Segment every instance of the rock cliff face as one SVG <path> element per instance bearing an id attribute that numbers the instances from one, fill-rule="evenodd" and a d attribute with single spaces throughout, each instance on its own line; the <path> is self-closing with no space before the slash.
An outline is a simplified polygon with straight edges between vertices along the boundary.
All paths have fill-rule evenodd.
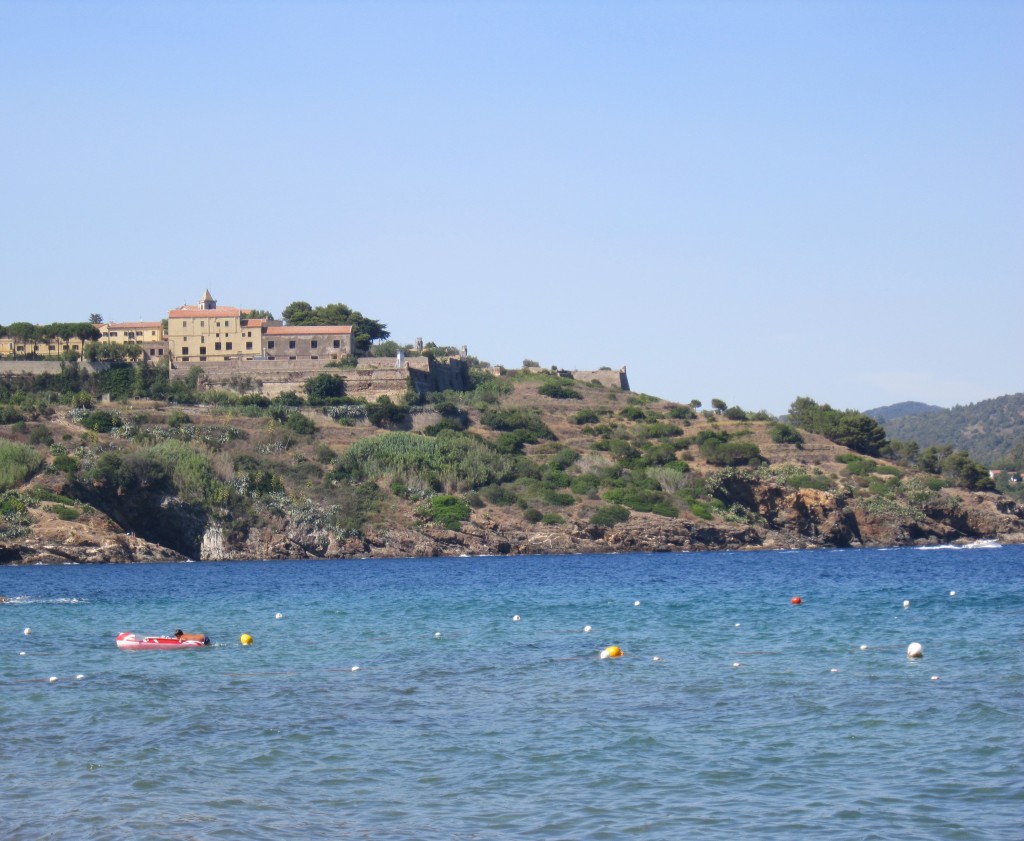
<path id="1" fill-rule="evenodd" d="M 677 552 L 723 549 L 750 549 L 932 545 L 993 539 L 1006 543 L 1024 543 L 1024 507 L 996 494 L 948 492 L 915 516 L 870 512 L 829 492 L 810 489 L 791 490 L 770 482 L 747 481 L 743 486 L 727 489 L 760 519 L 755 523 L 674 519 L 636 512 L 625 522 L 610 528 L 573 520 L 559 525 L 532 525 L 522 520 L 515 509 L 489 508 L 478 510 L 455 532 L 407 518 L 366 528 L 361 536 L 339 539 L 329 531 L 287 522 L 282 529 L 253 529 L 243 535 L 229 535 L 221 525 L 207 524 L 199 540 L 199 560 L 299 558 L 416 557 L 467 555 L 528 555 L 572 553 Z M 184 554 L 124 530 L 105 515 L 95 512 L 71 524 L 40 512 L 29 535 L 0 544 L 0 564 L 186 561 Z"/>

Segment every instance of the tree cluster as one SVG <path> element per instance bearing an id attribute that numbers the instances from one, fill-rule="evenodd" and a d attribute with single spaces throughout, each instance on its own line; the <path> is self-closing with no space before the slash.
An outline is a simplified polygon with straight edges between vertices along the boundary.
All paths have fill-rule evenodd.
<path id="1" fill-rule="evenodd" d="M 314 307 L 304 301 L 296 301 L 283 308 L 282 317 L 288 326 L 313 326 L 348 325 L 352 327 L 356 349 L 364 353 L 368 353 L 372 342 L 388 339 L 390 335 L 385 324 L 369 318 L 341 303 L 337 303 Z"/>
<path id="2" fill-rule="evenodd" d="M 878 456 L 886 442 L 885 430 L 875 420 L 864 414 L 855 410 L 837 410 L 826 404 L 820 405 L 810 398 L 798 397 L 791 406 L 789 412 L 789 422 L 794 425 L 807 431 L 822 435 L 832 441 L 861 454 Z"/>

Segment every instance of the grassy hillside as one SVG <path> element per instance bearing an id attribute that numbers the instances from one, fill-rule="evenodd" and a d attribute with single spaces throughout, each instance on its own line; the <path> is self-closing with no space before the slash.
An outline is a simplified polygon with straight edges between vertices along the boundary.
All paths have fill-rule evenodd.
<path id="1" fill-rule="evenodd" d="M 314 407 L 295 394 L 268 401 L 255 395 L 215 393 L 178 395 L 205 402 L 187 406 L 142 398 L 97 405 L 89 394 L 9 390 L 0 417 L 0 541 L 12 541 L 55 519 L 83 523 L 97 511 L 125 531 L 188 556 L 253 557 L 375 553 L 416 554 L 456 551 L 539 551 L 538 534 L 551 546 L 605 546 L 611 535 L 628 532 L 657 546 L 769 544 L 766 534 L 783 530 L 787 546 L 796 538 L 843 546 L 884 522 L 904 530 L 895 539 L 959 534 L 956 530 L 930 532 L 920 523 L 952 515 L 960 504 L 947 488 L 955 480 L 858 454 L 823 437 L 735 407 L 702 412 L 656 398 L 534 373 L 497 379 L 481 374 L 470 391 L 432 394 L 423 402 L 367 404 L 338 398 Z"/>

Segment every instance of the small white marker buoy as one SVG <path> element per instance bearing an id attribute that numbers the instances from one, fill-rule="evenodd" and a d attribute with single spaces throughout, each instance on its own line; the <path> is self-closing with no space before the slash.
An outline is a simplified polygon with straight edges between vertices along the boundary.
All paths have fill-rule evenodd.
<path id="1" fill-rule="evenodd" d="M 59 681 L 57 676 L 52 676 L 50 677 L 49 678 L 49 682 L 52 683 Z"/>
<path id="2" fill-rule="evenodd" d="M 83 674 L 77 674 L 75 677 L 76 680 L 81 680 L 85 678 L 85 675 Z"/>
<path id="3" fill-rule="evenodd" d="M 737 661 L 732 664 L 734 668 L 736 667 L 740 667 L 741 665 L 741 663 Z"/>
<path id="4" fill-rule="evenodd" d="M 923 657 L 923 646 L 919 643 L 913 642 L 908 645 L 907 652 L 908 658 L 919 658 Z"/>
<path id="5" fill-rule="evenodd" d="M 641 602 L 639 600 L 635 600 L 637 601 L 634 601 L 633 606 L 640 606 Z"/>
<path id="6" fill-rule="evenodd" d="M 276 613 L 274 618 L 277 620 L 283 619 L 283 614 L 279 612 L 277 613 Z"/>
<path id="7" fill-rule="evenodd" d="M 351 671 L 354 672 L 361 670 L 359 669 L 361 668 L 357 665 L 355 665 L 351 667 Z"/>
<path id="8" fill-rule="evenodd" d="M 521 616 L 517 614 L 512 617 L 512 622 L 517 622 L 521 621 Z"/>
<path id="9" fill-rule="evenodd" d="M 23 632 L 23 633 L 26 637 L 32 633 L 31 628 L 27 627 L 26 627 Z"/>
<path id="10" fill-rule="evenodd" d="M 952 590 L 948 592 L 950 597 L 955 597 L 956 593 L 956 591 L 955 590 Z"/>
<path id="11" fill-rule="evenodd" d="M 18 655 L 22 656 L 26 656 L 26 652 L 24 651 L 22 651 L 18 653 L 20 654 Z"/>
<path id="12" fill-rule="evenodd" d="M 909 608 L 910 604 L 910 600 L 904 600 L 903 603 L 903 608 Z"/>
<path id="13" fill-rule="evenodd" d="M 584 632 L 587 633 L 591 632 L 592 628 L 593 627 L 589 625 L 585 625 L 583 629 Z"/>
<path id="14" fill-rule="evenodd" d="M 440 631 L 434 633 L 434 638 L 439 639 L 440 639 L 442 635 Z"/>
<path id="15" fill-rule="evenodd" d="M 829 671 L 831 671 L 831 673 L 838 673 L 839 671 L 839 669 L 837 668 L 833 668 Z"/>
<path id="16" fill-rule="evenodd" d="M 860 650 L 867 650 L 868 648 L 869 647 L 865 644 L 861 644 L 863 645 L 860 645 Z"/>
<path id="17" fill-rule="evenodd" d="M 738 628 L 741 627 L 741 623 L 735 623 L 735 626 L 733 626 Z"/>
<path id="18" fill-rule="evenodd" d="M 940 676 L 935 675 L 931 676 L 931 678 L 932 681 L 937 681 L 941 678 L 938 677 Z"/>
<path id="19" fill-rule="evenodd" d="M 656 662 L 661 660 L 662 659 L 658 656 L 653 656 L 652 660 Z"/>

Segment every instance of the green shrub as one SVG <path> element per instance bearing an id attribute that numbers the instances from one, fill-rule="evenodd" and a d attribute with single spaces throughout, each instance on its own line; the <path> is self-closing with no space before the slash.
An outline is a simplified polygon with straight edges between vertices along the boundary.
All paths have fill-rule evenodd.
<path id="1" fill-rule="evenodd" d="M 543 519 L 543 514 L 535 508 L 530 507 L 524 510 L 523 517 L 527 522 L 535 524 L 541 522 Z"/>
<path id="2" fill-rule="evenodd" d="M 696 418 L 696 414 L 693 408 L 687 405 L 672 406 L 668 411 L 669 418 L 684 420 L 691 420 Z"/>
<path id="3" fill-rule="evenodd" d="M 594 511 L 590 518 L 590 522 L 595 525 L 609 527 L 628 520 L 630 515 L 629 510 L 623 506 L 618 504 L 603 506 Z"/>
<path id="4" fill-rule="evenodd" d="M 174 428 L 178 428 L 192 423 L 190 416 L 180 409 L 174 409 L 168 414 L 166 422 L 169 427 Z"/>
<path id="5" fill-rule="evenodd" d="M 487 428 L 499 431 L 506 432 L 522 430 L 529 433 L 534 440 L 529 443 L 534 443 L 540 439 L 555 440 L 555 435 L 543 422 L 535 411 L 524 409 L 489 409 L 482 412 L 481 417 L 481 424 Z"/>
<path id="6" fill-rule="evenodd" d="M 538 393 L 545 396 L 557 399 L 582 399 L 582 395 L 577 389 L 558 380 L 551 380 L 541 385 L 538 389 Z"/>
<path id="7" fill-rule="evenodd" d="M 788 424 L 782 423 L 773 423 L 770 428 L 770 437 L 773 442 L 779 444 L 791 444 L 799 447 L 803 445 L 804 439 L 800 432 L 794 427 Z"/>
<path id="8" fill-rule="evenodd" d="M 339 459 L 336 475 L 356 479 L 401 479 L 407 484 L 430 485 L 438 481 L 451 490 L 467 490 L 515 478 L 515 461 L 509 456 L 500 454 L 477 437 L 467 433 L 445 431 L 433 438 L 407 432 L 389 432 L 358 440 Z"/>
<path id="9" fill-rule="evenodd" d="M 49 431 L 45 426 L 40 424 L 32 427 L 29 433 L 29 443 L 35 446 L 43 445 L 48 446 L 53 443 L 53 438 Z"/>
<path id="10" fill-rule="evenodd" d="M 560 514 L 554 513 L 547 513 L 542 516 L 541 522 L 546 525 L 553 525 L 564 524 L 565 520 Z"/>
<path id="11" fill-rule="evenodd" d="M 469 519 L 471 515 L 470 505 L 463 499 L 457 496 L 443 494 L 432 497 L 424 506 L 423 511 L 426 517 L 444 528 L 451 530 L 458 530 L 462 522 Z"/>
<path id="12" fill-rule="evenodd" d="M 304 386 L 310 405 L 324 405 L 335 399 L 343 397 L 345 393 L 345 380 L 341 377 L 327 373 L 321 373 L 305 381 Z"/>
<path id="13" fill-rule="evenodd" d="M 80 421 L 81 425 L 87 429 L 99 433 L 108 433 L 112 430 L 116 423 L 116 418 L 112 413 L 104 410 L 97 410 L 83 416 Z"/>
<path id="14" fill-rule="evenodd" d="M 485 500 L 492 504 L 500 506 L 510 506 L 517 502 L 517 495 L 512 491 L 503 485 L 490 485 L 482 489 L 481 493 Z"/>
<path id="15" fill-rule="evenodd" d="M 599 415 L 596 411 L 590 410 L 582 410 L 568 417 L 570 422 L 577 425 L 594 424 L 598 423 L 600 419 Z"/>
<path id="16" fill-rule="evenodd" d="M 564 507 L 574 504 L 575 500 L 572 494 L 564 493 L 550 489 L 545 489 L 542 493 L 542 500 L 548 504 Z"/>
<path id="17" fill-rule="evenodd" d="M 80 517 L 81 512 L 75 508 L 59 504 L 51 506 L 50 511 L 63 521 L 72 521 L 76 520 Z"/>
<path id="18" fill-rule="evenodd" d="M 297 411 L 293 411 L 288 414 L 285 422 L 288 429 L 297 434 L 304 435 L 313 435 L 317 428 L 315 423 L 305 415 Z"/>
<path id="19" fill-rule="evenodd" d="M 0 405 L 0 425 L 5 425 L 25 421 L 25 416 L 14 407 L 6 405 Z"/>
<path id="20" fill-rule="evenodd" d="M 74 458 L 66 454 L 59 454 L 54 457 L 52 464 L 53 468 L 72 477 L 77 471 L 80 463 Z"/>
<path id="21" fill-rule="evenodd" d="M 380 397 L 375 403 L 367 405 L 366 414 L 369 421 L 375 426 L 382 428 L 393 427 L 406 420 L 411 415 L 408 406 L 394 403 L 387 395 Z"/>
<path id="22" fill-rule="evenodd" d="M 589 496 L 595 492 L 601 486 L 601 478 L 591 472 L 574 477 L 570 482 L 570 489 L 576 494 L 583 496 Z"/>
<path id="23" fill-rule="evenodd" d="M 31 447 L 15 442 L 0 440 L 0 492 L 15 488 L 24 483 L 39 470 L 43 463 L 43 457 Z"/>

